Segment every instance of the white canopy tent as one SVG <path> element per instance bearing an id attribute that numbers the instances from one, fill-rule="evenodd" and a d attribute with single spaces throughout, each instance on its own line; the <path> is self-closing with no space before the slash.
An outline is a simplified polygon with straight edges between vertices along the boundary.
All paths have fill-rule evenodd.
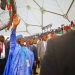
<path id="1" fill-rule="evenodd" d="M 55 29 L 59 27 L 63 24 L 66 25 L 70 23 L 70 21 L 75 20 L 75 9 L 74 11 L 75 7 L 75 0 L 15 0 L 17 9 L 17 13 L 19 16 L 21 20 L 20 24 L 17 29 L 17 34 L 23 34 L 25 36 L 33 35 L 39 33 L 43 32 L 42 31 L 42 27 L 46 26 L 50 24 L 52 24 L 52 29 Z M 3 31 L 0 31 L 0 34 L 7 36 L 8 36 L 10 35 L 10 31 L 8 31 L 6 32 L 5 30 L 1 30 Z"/>

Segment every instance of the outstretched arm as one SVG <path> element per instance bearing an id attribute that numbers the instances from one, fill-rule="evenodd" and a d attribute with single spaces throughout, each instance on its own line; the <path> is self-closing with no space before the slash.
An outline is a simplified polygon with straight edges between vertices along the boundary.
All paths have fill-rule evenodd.
<path id="1" fill-rule="evenodd" d="M 10 40 L 10 50 L 14 50 L 16 45 L 16 29 L 20 22 L 20 21 L 17 16 L 14 16 L 13 19 L 13 27 L 11 31 Z"/>

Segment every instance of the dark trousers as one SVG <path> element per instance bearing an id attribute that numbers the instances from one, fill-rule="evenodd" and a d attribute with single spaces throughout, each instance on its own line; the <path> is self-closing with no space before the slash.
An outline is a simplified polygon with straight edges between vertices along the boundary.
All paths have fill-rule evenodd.
<path id="1" fill-rule="evenodd" d="M 0 59 L 0 75 L 3 75 L 4 70 L 6 62 L 6 59 Z"/>
<path id="2" fill-rule="evenodd" d="M 33 65 L 33 75 L 37 74 L 36 73 L 37 65 L 37 61 L 35 61 Z"/>
<path id="3" fill-rule="evenodd" d="M 40 67 L 40 60 L 37 60 L 37 65 L 39 69 Z"/>

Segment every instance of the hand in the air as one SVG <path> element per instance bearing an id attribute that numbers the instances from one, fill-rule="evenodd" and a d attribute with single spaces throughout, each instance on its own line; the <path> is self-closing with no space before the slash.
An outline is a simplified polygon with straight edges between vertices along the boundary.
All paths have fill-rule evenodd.
<path id="1" fill-rule="evenodd" d="M 20 22 L 20 18 L 19 20 L 18 16 L 15 15 L 13 18 L 13 29 L 16 29 Z"/>

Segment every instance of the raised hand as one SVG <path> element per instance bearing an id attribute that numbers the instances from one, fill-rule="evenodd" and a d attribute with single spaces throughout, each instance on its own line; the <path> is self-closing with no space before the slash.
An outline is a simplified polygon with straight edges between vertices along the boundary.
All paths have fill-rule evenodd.
<path id="1" fill-rule="evenodd" d="M 13 29 L 16 29 L 20 22 L 20 18 L 19 20 L 18 16 L 15 15 L 13 18 Z"/>

